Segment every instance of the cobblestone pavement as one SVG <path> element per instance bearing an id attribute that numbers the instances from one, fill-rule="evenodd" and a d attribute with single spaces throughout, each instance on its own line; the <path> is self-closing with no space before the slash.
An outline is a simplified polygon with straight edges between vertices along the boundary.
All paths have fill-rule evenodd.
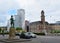
<path id="1" fill-rule="evenodd" d="M 11 43 L 60 43 L 60 36 L 37 36 L 37 38 L 25 39 L 24 40 L 26 41 L 22 41 L 20 42 L 21 41 L 15 42 L 8 42 Z M 1 39 L 5 39 L 9 37 L 8 36 L 4 36 L 4 37 L 1 35 L 0 34 L 0 40 L 1 40 Z M 19 38 L 20 37 L 16 36 L 17 39 L 19 39 Z M 2 43 L 6 43 L 7 42 L 2 42 L 0 41 Z M 22 39 L 20 39 L 20 40 L 21 40 Z M 28 41 L 29 40 L 31 41 Z"/>

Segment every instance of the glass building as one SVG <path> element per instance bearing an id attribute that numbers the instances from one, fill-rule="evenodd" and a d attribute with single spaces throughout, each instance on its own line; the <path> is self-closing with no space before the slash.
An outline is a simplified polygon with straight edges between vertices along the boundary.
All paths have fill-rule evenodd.
<path id="1" fill-rule="evenodd" d="M 17 15 L 15 15 L 15 28 L 18 27 L 19 27 L 24 29 L 25 27 L 25 10 L 23 9 L 18 9 L 17 11 Z"/>

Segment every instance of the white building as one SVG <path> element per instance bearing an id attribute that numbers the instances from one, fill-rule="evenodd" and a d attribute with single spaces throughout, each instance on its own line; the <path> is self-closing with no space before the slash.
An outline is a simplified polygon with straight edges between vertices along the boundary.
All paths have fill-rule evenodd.
<path id="1" fill-rule="evenodd" d="M 19 27 L 24 29 L 25 27 L 25 10 L 23 9 L 18 9 L 17 11 L 17 15 L 15 15 L 15 28 L 18 27 Z"/>
<path id="2" fill-rule="evenodd" d="M 10 27 L 10 20 L 8 20 L 7 25 L 7 31 L 9 31 Z"/>

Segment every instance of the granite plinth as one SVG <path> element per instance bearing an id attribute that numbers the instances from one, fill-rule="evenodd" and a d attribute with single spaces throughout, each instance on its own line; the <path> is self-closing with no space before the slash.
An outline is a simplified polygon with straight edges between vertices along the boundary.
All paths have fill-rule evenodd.
<path id="1" fill-rule="evenodd" d="M 9 31 L 9 39 L 15 39 L 15 28 L 13 28 L 11 27 Z"/>

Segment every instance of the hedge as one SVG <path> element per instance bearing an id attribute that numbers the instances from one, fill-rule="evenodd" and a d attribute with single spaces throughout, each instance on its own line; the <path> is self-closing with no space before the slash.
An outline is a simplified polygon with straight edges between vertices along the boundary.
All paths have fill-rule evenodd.
<path id="1" fill-rule="evenodd" d="M 17 26 L 16 30 L 22 30 L 22 28 L 18 27 Z"/>
<path id="2" fill-rule="evenodd" d="M 53 30 L 49 33 L 60 33 L 60 30 Z"/>
<path id="3" fill-rule="evenodd" d="M 35 33 L 33 34 L 40 35 L 45 35 L 45 33 Z"/>
<path id="4" fill-rule="evenodd" d="M 1 34 L 10 34 L 8 33 L 0 33 Z"/>

